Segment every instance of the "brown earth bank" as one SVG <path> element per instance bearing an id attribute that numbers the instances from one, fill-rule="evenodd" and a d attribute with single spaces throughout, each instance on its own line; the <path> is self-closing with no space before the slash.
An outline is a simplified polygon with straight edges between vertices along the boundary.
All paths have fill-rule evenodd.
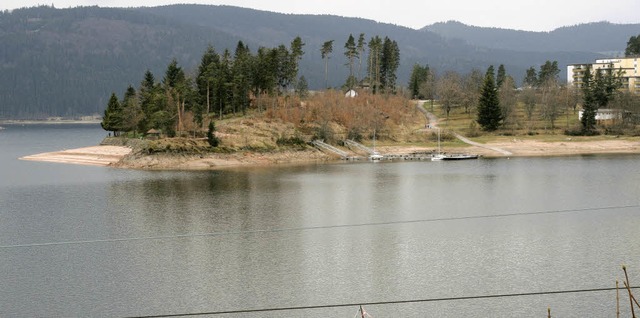
<path id="1" fill-rule="evenodd" d="M 577 140 L 568 137 L 566 141 L 556 142 L 548 142 L 533 140 L 524 140 L 515 138 L 509 141 L 504 141 L 487 143 L 487 146 L 498 148 L 511 152 L 515 156 L 558 156 L 577 155 L 600 154 L 621 154 L 640 153 L 640 138 L 617 140 L 619 139 L 607 140 L 597 140 L 591 141 Z M 506 156 L 488 149 L 477 147 L 469 147 L 466 151 L 480 154 L 487 157 L 497 157 Z"/>
<path id="2" fill-rule="evenodd" d="M 591 154 L 640 154 L 640 138 L 632 140 L 631 139 L 619 140 L 597 140 L 589 141 L 568 139 L 562 142 L 549 142 L 534 140 L 523 140 L 515 138 L 508 141 L 501 141 L 489 142 L 482 145 L 487 147 L 496 148 L 510 152 L 510 155 L 506 155 L 491 149 L 475 146 L 453 147 L 443 147 L 442 151 L 446 153 L 463 153 L 476 154 L 486 157 L 533 157 L 556 156 L 588 155 Z M 388 146 L 378 147 L 379 152 L 383 153 L 406 154 L 417 152 L 433 151 L 434 148 L 401 145 L 395 146 Z"/>
<path id="3" fill-rule="evenodd" d="M 205 170 L 238 167 L 279 165 L 284 164 L 305 164 L 331 162 L 339 161 L 339 157 L 308 147 L 300 150 L 284 149 L 269 151 L 235 151 L 227 153 L 204 152 L 200 153 L 163 152 L 153 153 L 133 152 L 131 146 L 122 146 L 102 145 L 27 156 L 19 159 L 27 160 L 90 165 L 107 166 L 132 169 L 167 170 Z M 562 142 L 547 142 L 532 140 L 522 140 L 516 138 L 506 141 L 486 142 L 486 146 L 497 148 L 511 152 L 511 155 L 505 155 L 492 150 L 477 146 L 442 148 L 444 152 L 459 153 L 473 153 L 488 157 L 533 156 L 557 156 L 599 154 L 640 154 L 640 139 L 577 141 L 570 138 Z M 402 144 L 400 145 L 387 145 L 376 148 L 383 154 L 407 154 L 419 152 L 433 152 L 435 147 L 430 147 Z M 359 154 L 360 158 L 366 158 L 363 154 Z"/>
<path id="4" fill-rule="evenodd" d="M 207 170 L 249 166 L 267 166 L 281 164 L 298 164 L 319 163 L 337 160 L 337 158 L 323 153 L 317 150 L 309 149 L 310 150 L 292 151 L 292 150 L 273 152 L 258 152 L 242 151 L 230 153 L 183 154 L 173 153 L 136 154 L 125 157 L 120 161 L 111 166 L 122 168 L 156 170 Z"/>

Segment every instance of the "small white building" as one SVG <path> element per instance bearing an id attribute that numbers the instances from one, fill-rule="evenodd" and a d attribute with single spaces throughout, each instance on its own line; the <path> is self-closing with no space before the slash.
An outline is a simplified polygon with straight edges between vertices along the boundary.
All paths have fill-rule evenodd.
<path id="1" fill-rule="evenodd" d="M 352 89 L 350 90 L 345 93 L 345 97 L 353 98 L 359 95 L 358 94 L 358 93 Z"/>
<path id="2" fill-rule="evenodd" d="M 630 112 L 620 109 L 598 109 L 595 117 L 596 121 L 601 121 L 616 120 L 623 119 L 624 115 Z M 582 117 L 584 111 L 580 110 L 578 114 L 581 121 Z"/>

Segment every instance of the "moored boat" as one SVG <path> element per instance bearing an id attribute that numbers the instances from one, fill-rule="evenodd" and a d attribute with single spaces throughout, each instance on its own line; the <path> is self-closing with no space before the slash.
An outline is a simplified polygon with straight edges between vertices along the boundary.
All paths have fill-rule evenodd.
<path id="1" fill-rule="evenodd" d="M 440 160 L 459 160 L 478 159 L 479 157 L 479 155 L 473 154 L 452 154 L 446 155 L 442 154 Z"/>
<path id="2" fill-rule="evenodd" d="M 441 152 L 440 145 L 440 130 L 438 127 L 438 151 L 432 156 L 431 161 L 442 161 L 457 160 L 461 160 L 478 159 L 480 155 L 474 154 L 445 154 Z"/>

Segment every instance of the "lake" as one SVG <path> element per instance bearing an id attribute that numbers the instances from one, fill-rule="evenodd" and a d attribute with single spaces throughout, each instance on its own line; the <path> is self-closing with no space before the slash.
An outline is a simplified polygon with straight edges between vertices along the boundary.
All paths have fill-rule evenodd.
<path id="1" fill-rule="evenodd" d="M 207 317 L 354 317 L 361 302 L 372 317 L 545 317 L 549 306 L 554 317 L 614 317 L 616 308 L 615 291 L 553 294 L 454 300 L 466 297 L 610 288 L 624 276 L 620 265 L 627 264 L 632 285 L 640 281 L 640 172 L 638 155 L 482 159 L 456 162 L 366 162 L 188 172 L 127 170 L 17 160 L 20 156 L 98 144 L 106 134 L 98 125 L 4 125 L 0 141 L 0 317 L 118 317 L 210 313 L 300 307 L 319 308 L 229 313 Z M 622 316 L 630 317 L 628 297 L 621 298 Z"/>

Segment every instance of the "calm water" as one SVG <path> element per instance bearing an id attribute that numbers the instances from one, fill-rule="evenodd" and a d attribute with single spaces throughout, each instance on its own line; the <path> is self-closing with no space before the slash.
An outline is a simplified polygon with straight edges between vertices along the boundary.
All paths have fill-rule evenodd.
<path id="1" fill-rule="evenodd" d="M 632 283 L 640 281 L 640 181 L 639 156 L 585 156 L 561 158 L 521 158 L 450 162 L 354 163 L 197 172 L 149 172 L 19 161 L 22 155 L 97 144 L 106 134 L 97 126 L 13 126 L 0 133 L 0 317 L 115 317 L 377 302 L 610 287 L 623 275 L 619 265 L 628 264 Z M 545 317 L 548 306 L 557 317 L 614 317 L 616 292 L 589 293 L 365 306 L 372 317 Z M 226 317 L 354 317 L 357 306 L 335 308 L 218 315 Z M 628 301 L 624 297 L 623 315 L 628 316 Z"/>

